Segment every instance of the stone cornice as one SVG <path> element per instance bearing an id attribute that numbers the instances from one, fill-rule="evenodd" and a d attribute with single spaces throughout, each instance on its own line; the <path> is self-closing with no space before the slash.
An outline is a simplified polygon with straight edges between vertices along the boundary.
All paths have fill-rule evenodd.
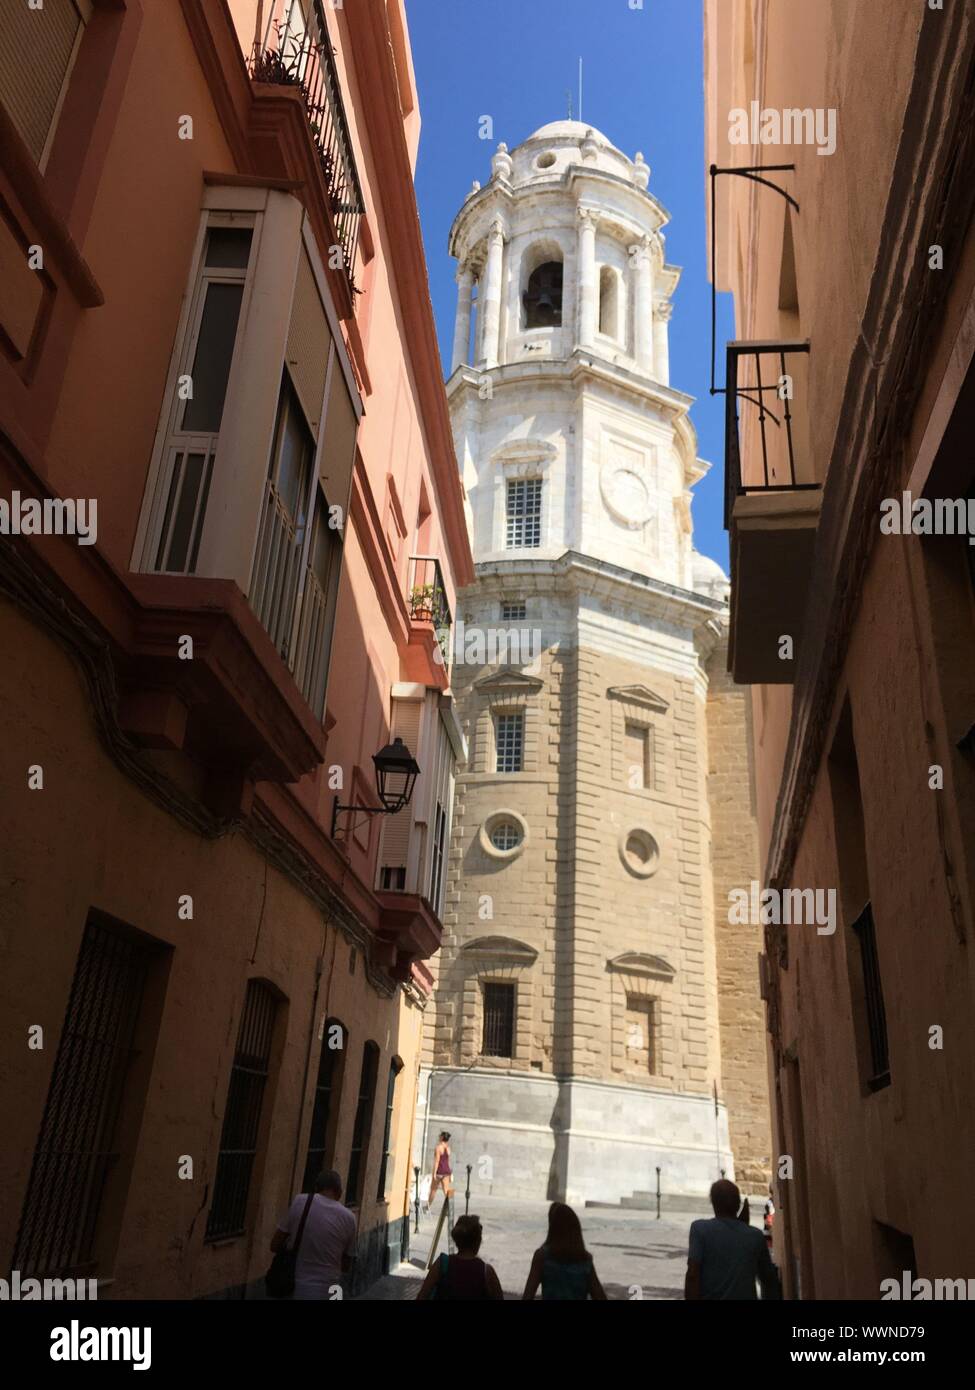
<path id="1" fill-rule="evenodd" d="M 789 883 L 832 721 L 833 708 L 866 573 L 876 538 L 879 500 L 895 494 L 903 478 L 904 450 L 931 354 L 931 341 L 941 327 L 943 307 L 972 217 L 975 191 L 971 178 L 975 101 L 970 76 L 975 48 L 975 11 L 956 5 L 943 11 L 923 11 L 912 87 L 905 112 L 876 263 L 850 365 L 827 472 L 808 597 L 806 627 L 795 680 L 792 720 L 766 862 L 766 881 L 774 887 Z M 935 276 L 928 269 L 927 248 L 935 242 L 944 247 L 944 269 Z M 769 940 L 769 955 L 780 956 L 780 942 Z"/>

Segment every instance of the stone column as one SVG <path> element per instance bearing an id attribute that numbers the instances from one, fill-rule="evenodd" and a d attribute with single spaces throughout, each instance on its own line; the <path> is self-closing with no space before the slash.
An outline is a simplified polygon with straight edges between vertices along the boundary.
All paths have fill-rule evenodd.
<path id="1" fill-rule="evenodd" d="M 577 264 L 577 281 L 579 301 L 578 314 L 578 347 L 592 347 L 595 341 L 597 302 L 595 238 L 597 215 L 593 209 L 578 207 Z"/>
<path id="2" fill-rule="evenodd" d="M 674 308 L 670 302 L 659 302 L 654 306 L 653 325 L 653 350 L 655 379 L 664 385 L 669 385 L 669 336 L 668 325 Z"/>
<path id="3" fill-rule="evenodd" d="M 653 323 L 652 276 L 650 237 L 646 237 L 629 248 L 630 263 L 633 268 L 634 328 L 634 354 L 639 370 L 651 376 L 656 358 L 656 343 Z"/>
<path id="4" fill-rule="evenodd" d="M 473 271 L 470 263 L 465 261 L 459 265 L 456 275 L 458 290 L 452 361 L 452 371 L 467 363 L 469 351 L 472 307 Z"/>
<path id="5" fill-rule="evenodd" d="M 497 367 L 499 360 L 499 347 L 501 292 L 504 237 L 501 219 L 496 219 L 492 224 L 487 237 L 487 256 L 485 272 L 481 282 L 481 293 L 479 299 L 479 312 L 481 332 L 481 365 L 487 368 Z"/>

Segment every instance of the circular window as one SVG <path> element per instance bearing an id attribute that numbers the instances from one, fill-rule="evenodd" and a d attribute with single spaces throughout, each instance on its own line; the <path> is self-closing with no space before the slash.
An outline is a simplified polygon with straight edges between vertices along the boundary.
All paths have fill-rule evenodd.
<path id="1" fill-rule="evenodd" d="M 512 820 L 501 820 L 494 825 L 490 833 L 490 839 L 496 849 L 506 852 L 516 847 L 521 841 L 523 837 L 519 828 Z"/>
<path id="2" fill-rule="evenodd" d="M 540 169 L 546 169 L 552 167 L 556 162 L 556 155 L 550 151 L 539 155 L 536 161 L 536 167 Z"/>
<path id="3" fill-rule="evenodd" d="M 655 873 L 659 865 L 659 848 L 652 835 L 641 827 L 634 827 L 622 833 L 619 843 L 620 857 L 626 869 L 634 876 L 640 878 L 648 878 Z"/>
<path id="4" fill-rule="evenodd" d="M 479 838 L 480 846 L 488 856 L 497 860 L 506 860 L 515 858 L 523 851 L 528 834 L 528 827 L 522 816 L 511 810 L 504 809 L 496 812 L 486 818 L 479 830 Z"/>

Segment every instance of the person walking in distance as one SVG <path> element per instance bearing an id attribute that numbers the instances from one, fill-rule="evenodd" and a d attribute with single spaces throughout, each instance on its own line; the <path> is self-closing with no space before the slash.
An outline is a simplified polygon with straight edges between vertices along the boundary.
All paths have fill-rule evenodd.
<path id="1" fill-rule="evenodd" d="M 460 1217 L 452 1228 L 451 1237 L 457 1249 L 457 1254 L 441 1254 L 436 1262 L 429 1270 L 417 1296 L 417 1301 L 430 1299 L 459 1301 L 484 1300 L 500 1301 L 504 1297 L 495 1270 L 478 1257 L 483 1235 L 479 1216 L 469 1215 Z"/>
<path id="2" fill-rule="evenodd" d="M 550 1208 L 546 1241 L 535 1253 L 522 1297 L 524 1301 L 533 1301 L 540 1284 L 543 1301 L 570 1300 L 606 1300 L 607 1296 L 596 1273 L 592 1257 L 585 1248 L 580 1220 L 572 1208 L 562 1203 L 554 1203 Z"/>
<path id="3" fill-rule="evenodd" d="M 294 1301 L 333 1300 L 342 1296 L 341 1277 L 351 1268 L 356 1240 L 356 1222 L 353 1213 L 341 1203 L 342 1181 L 337 1171 L 329 1170 L 320 1174 L 315 1185 L 315 1194 L 310 1203 L 306 1194 L 296 1196 L 286 1214 L 279 1223 L 271 1244 L 272 1253 L 295 1248 L 297 1234 L 305 1218 L 296 1258 Z"/>
<path id="4" fill-rule="evenodd" d="M 689 1301 L 710 1300 L 753 1300 L 757 1298 L 756 1282 L 760 1283 L 763 1299 L 781 1299 L 778 1275 L 762 1232 L 741 1220 L 738 1215 L 741 1199 L 739 1189 L 729 1179 L 714 1182 L 710 1190 L 710 1199 L 714 1212 L 714 1218 L 694 1221 L 690 1227 L 687 1271 L 685 1281 L 685 1299 Z"/>
<path id="5" fill-rule="evenodd" d="M 441 1187 L 448 1200 L 453 1197 L 451 1156 L 449 1147 L 450 1133 L 442 1130 L 434 1152 L 433 1169 L 430 1190 L 427 1202 L 427 1211 L 432 1205 L 437 1188 Z"/>

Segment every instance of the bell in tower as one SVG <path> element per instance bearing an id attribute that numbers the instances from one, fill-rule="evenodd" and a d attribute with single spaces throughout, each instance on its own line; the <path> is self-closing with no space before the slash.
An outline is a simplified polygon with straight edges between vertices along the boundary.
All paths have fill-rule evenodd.
<path id="1" fill-rule="evenodd" d="M 531 274 L 523 299 L 526 329 L 553 327 L 560 327 L 562 321 L 563 265 L 558 262 L 548 262 L 537 267 Z"/>

